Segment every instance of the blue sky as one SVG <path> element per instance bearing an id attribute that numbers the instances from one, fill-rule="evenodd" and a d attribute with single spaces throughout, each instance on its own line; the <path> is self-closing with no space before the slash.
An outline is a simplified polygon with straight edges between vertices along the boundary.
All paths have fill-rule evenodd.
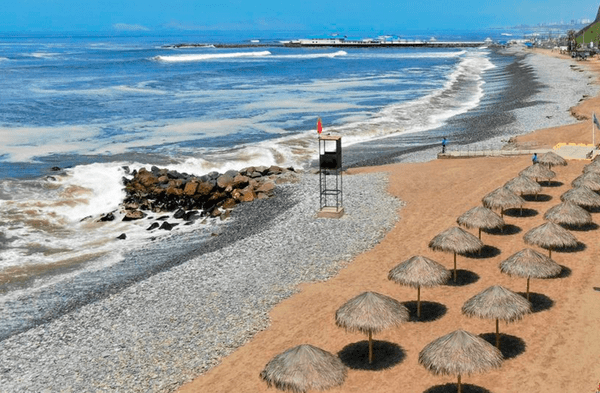
<path id="1" fill-rule="evenodd" d="M 290 2 L 283 0 L 39 0 L 3 0 L 0 9 L 0 32 L 36 32 L 133 30 L 146 31 L 179 30 L 311 30 L 342 31 L 363 30 L 385 31 L 454 29 L 467 30 L 489 27 L 499 27 L 584 18 L 594 19 L 600 2 L 587 0 L 576 3 L 562 0 L 528 0 L 524 1 L 506 0 L 501 1 L 451 0 L 408 1 L 402 0 L 359 1 L 355 0 L 306 0 Z"/>

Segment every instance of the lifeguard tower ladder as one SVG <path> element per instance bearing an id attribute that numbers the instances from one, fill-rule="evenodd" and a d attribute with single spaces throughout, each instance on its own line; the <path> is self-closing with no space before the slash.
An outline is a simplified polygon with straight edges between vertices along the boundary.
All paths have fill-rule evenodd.
<path id="1" fill-rule="evenodd" d="M 342 185 L 342 159 L 341 136 L 324 135 L 319 137 L 320 195 L 320 209 L 317 216 L 327 218 L 340 218 L 344 215 Z"/>

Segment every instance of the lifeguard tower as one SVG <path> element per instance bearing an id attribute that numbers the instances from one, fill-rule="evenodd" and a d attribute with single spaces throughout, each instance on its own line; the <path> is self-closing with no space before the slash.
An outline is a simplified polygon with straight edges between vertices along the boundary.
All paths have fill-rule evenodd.
<path id="1" fill-rule="evenodd" d="M 341 136 L 324 135 L 319 137 L 320 195 L 320 210 L 316 216 L 326 218 L 340 218 L 344 215 L 342 185 L 342 157 Z"/>

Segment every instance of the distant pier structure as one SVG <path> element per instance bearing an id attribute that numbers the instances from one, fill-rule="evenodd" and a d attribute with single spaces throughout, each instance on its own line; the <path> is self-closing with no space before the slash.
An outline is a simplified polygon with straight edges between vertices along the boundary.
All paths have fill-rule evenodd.
<path id="1" fill-rule="evenodd" d="M 397 47 L 395 48 L 412 47 L 443 48 L 478 47 L 484 46 L 492 43 L 490 39 L 483 41 L 436 41 L 438 40 L 422 41 L 396 40 L 392 41 L 368 39 L 362 40 L 349 40 L 342 38 L 333 38 L 331 39 L 301 39 L 284 42 L 283 45 L 287 47 Z"/>

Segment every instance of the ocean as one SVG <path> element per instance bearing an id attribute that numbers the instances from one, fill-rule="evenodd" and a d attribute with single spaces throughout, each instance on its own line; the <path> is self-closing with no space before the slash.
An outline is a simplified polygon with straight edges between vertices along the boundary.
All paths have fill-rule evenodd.
<path id="1" fill-rule="evenodd" d="M 125 195 L 122 178 L 131 170 L 154 165 L 197 175 L 256 165 L 276 165 L 308 170 L 317 156 L 316 118 L 322 118 L 324 133 L 341 134 L 344 149 L 348 149 L 348 165 L 362 163 L 369 144 L 404 149 L 426 148 L 438 144 L 445 135 L 453 142 L 464 139 L 464 129 L 455 125 L 456 119 L 494 106 L 509 89 L 508 69 L 515 59 L 488 48 L 282 48 L 280 41 L 300 37 L 282 33 L 251 37 L 238 32 L 222 35 L 185 36 L 181 35 L 0 35 L 0 198 L 0 303 L 5 312 L 20 300 L 57 283 L 66 285 L 78 275 L 99 271 L 123 261 L 123 254 L 152 242 L 167 242 L 179 233 L 199 231 L 208 234 L 222 223 L 215 220 L 176 228 L 173 232 L 147 231 L 148 221 L 121 222 L 118 208 Z M 498 38 L 499 32 L 478 32 L 467 36 L 456 33 L 439 38 L 449 40 L 482 40 L 487 37 Z M 100 215 L 116 211 L 117 221 L 99 222 Z M 216 48 L 214 43 L 258 44 L 254 46 Z M 471 130 L 469 140 L 482 140 L 496 135 L 478 135 Z M 120 233 L 128 233 L 126 242 L 115 239 Z M 181 43 L 202 44 L 194 47 L 178 48 Z"/>

